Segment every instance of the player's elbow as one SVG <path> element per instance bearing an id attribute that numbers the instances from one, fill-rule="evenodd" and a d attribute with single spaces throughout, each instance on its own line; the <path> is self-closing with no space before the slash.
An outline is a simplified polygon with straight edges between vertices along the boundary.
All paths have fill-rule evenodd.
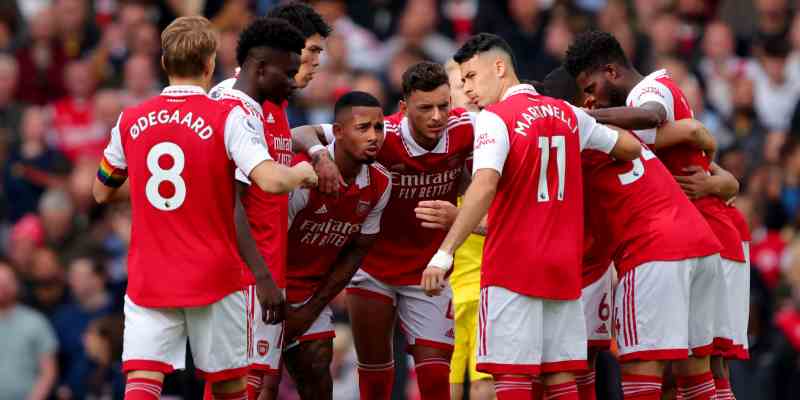
<path id="1" fill-rule="evenodd" d="M 283 178 L 279 176 L 269 176 L 259 179 L 255 179 L 256 185 L 263 191 L 272 194 L 286 194 L 292 190 L 292 186 Z"/>
<path id="2" fill-rule="evenodd" d="M 619 137 L 612 151 L 612 156 L 618 160 L 627 161 L 631 161 L 640 157 L 642 149 L 641 143 L 637 140 L 628 132 L 622 132 Z"/>
<path id="3" fill-rule="evenodd" d="M 717 146 L 716 140 L 702 123 L 696 120 L 692 120 L 689 122 L 691 141 L 698 147 L 706 152 L 715 153 Z"/>

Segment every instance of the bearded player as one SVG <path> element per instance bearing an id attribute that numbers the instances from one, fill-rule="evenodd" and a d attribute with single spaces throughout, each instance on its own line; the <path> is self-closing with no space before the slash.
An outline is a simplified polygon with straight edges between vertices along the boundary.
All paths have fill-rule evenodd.
<path id="1" fill-rule="evenodd" d="M 213 398 L 242 400 L 246 398 L 246 375 L 248 367 L 245 303 L 241 277 L 244 264 L 239 254 L 233 217 L 235 197 L 234 171 L 237 167 L 262 190 L 285 194 L 301 184 L 312 184 L 317 180 L 309 164 L 288 168 L 272 161 L 260 136 L 261 122 L 236 105 L 222 105 L 208 98 L 205 92 L 213 72 L 217 42 L 208 20 L 201 17 L 184 17 L 174 20 L 162 34 L 162 63 L 171 83 L 160 95 L 124 111 L 113 129 L 93 189 L 94 198 L 101 203 L 109 200 L 128 177 L 133 214 L 129 268 L 130 279 L 125 300 L 125 330 L 123 340 L 123 369 L 127 375 L 125 398 L 131 400 L 159 398 L 165 374 L 184 367 L 187 338 L 191 345 L 194 360 L 200 376 L 210 382 Z M 259 299 L 272 298 L 260 292 Z"/>
<path id="2" fill-rule="evenodd" d="M 539 95 L 532 86 L 520 83 L 514 70 L 512 53 L 508 44 L 496 35 L 480 34 L 469 39 L 453 58 L 460 64 L 467 95 L 483 109 L 477 117 L 473 177 L 458 216 L 442 244 L 423 274 L 422 285 L 426 292 L 434 295 L 443 289 L 446 273 L 453 261 L 453 253 L 488 211 L 488 232 L 484 252 L 481 281 L 481 306 L 479 311 L 478 370 L 493 374 L 498 399 L 531 399 L 534 377 L 541 374 L 547 398 L 578 399 L 574 373 L 586 369 L 586 335 L 580 298 L 583 224 L 583 201 L 580 152 L 594 149 L 622 160 L 633 160 L 639 157 L 642 148 L 631 134 L 598 124 L 584 112 L 562 101 Z"/>
<path id="3" fill-rule="evenodd" d="M 633 68 L 622 50 L 618 41 L 607 32 L 591 31 L 579 36 L 568 50 L 565 65 L 584 93 L 593 97 L 599 109 L 591 112 L 600 121 L 631 129 L 637 129 L 636 134 L 647 144 L 654 144 L 657 136 L 655 128 L 665 122 L 691 118 L 693 114 L 685 97 L 678 86 L 663 69 L 644 77 Z M 743 292 L 750 272 L 741 267 L 746 264 L 740 233 L 729 216 L 731 212 L 722 200 L 714 196 L 705 196 L 692 201 L 705 218 L 722 246 L 720 270 L 726 278 L 718 280 L 715 291 L 719 300 L 715 317 L 714 349 L 715 355 L 735 354 L 736 340 L 745 336 L 740 331 L 747 331 L 740 314 L 747 310 L 735 310 L 730 304 L 741 304 L 734 298 Z M 682 144 L 655 151 L 659 158 L 674 176 L 688 175 L 691 167 L 698 167 L 707 174 L 712 163 L 709 155 L 701 150 Z M 678 375 L 684 377 L 678 380 L 679 391 L 694 393 L 703 388 L 718 386 L 722 395 L 730 387 L 724 363 L 717 357 L 712 378 L 703 365 L 688 371 L 678 371 Z M 734 180 L 728 185 L 732 187 L 737 185 Z M 703 390 L 703 396 L 708 396 L 709 391 Z M 714 395 L 714 388 L 709 392 Z"/>
<path id="4" fill-rule="evenodd" d="M 319 14 L 306 4 L 298 2 L 291 2 L 274 8 L 268 12 L 267 17 L 283 20 L 298 29 L 304 41 L 299 60 L 299 69 L 291 75 L 293 79 L 291 91 L 274 90 L 261 102 L 252 106 L 263 117 L 264 135 L 271 155 L 276 161 L 289 166 L 294 155 L 288 121 L 285 112 L 288 98 L 296 88 L 304 88 L 309 84 L 319 66 L 319 59 L 326 39 L 332 30 Z M 285 289 L 288 201 L 287 196 L 262 193 L 250 188 L 242 193 L 242 202 L 253 237 L 279 288 Z M 253 361 L 248 383 L 252 393 L 265 392 L 264 399 L 276 399 L 278 393 L 282 348 L 283 324 L 264 324 L 260 318 L 262 311 L 255 307 L 252 311 L 253 348 L 250 352 Z M 211 92 L 211 97 L 220 98 L 234 86 L 241 71 L 236 76 L 219 83 Z M 253 292 L 253 286 L 248 292 Z"/>
<path id="5" fill-rule="evenodd" d="M 423 227 L 415 217 L 415 209 L 422 200 L 444 200 L 455 204 L 464 165 L 471 153 L 473 137 L 471 115 L 462 109 L 451 109 L 448 75 L 440 64 L 422 62 L 410 67 L 403 75 L 403 99 L 400 104 L 400 112 L 385 118 L 386 140 L 376 159 L 391 172 L 394 187 L 383 217 L 381 232 L 347 289 L 349 310 L 359 365 L 359 388 L 362 399 L 388 399 L 393 385 L 394 367 L 392 340 L 396 320 L 407 338 L 409 351 L 414 359 L 420 393 L 423 399 L 449 400 L 449 366 L 453 345 L 453 314 L 449 286 L 436 296 L 427 296 L 419 284 L 427 259 L 434 254 L 444 235 L 442 230 Z M 328 143 L 334 140 L 328 125 L 298 129 L 294 137 L 296 144 L 320 157 L 321 162 L 331 162 L 330 157 L 321 152 L 321 140 Z"/>

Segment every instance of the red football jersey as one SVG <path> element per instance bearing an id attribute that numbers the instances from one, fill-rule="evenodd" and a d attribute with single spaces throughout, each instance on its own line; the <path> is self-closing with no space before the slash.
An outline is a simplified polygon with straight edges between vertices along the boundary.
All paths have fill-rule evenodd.
<path id="1" fill-rule="evenodd" d="M 488 232 L 485 243 L 481 273 L 481 287 L 499 286 L 524 295 L 548 299 L 571 300 L 579 298 L 582 286 L 581 272 L 584 228 L 584 202 L 580 152 L 584 149 L 595 149 L 609 153 L 616 143 L 618 133 L 600 124 L 584 112 L 563 101 L 541 96 L 529 85 L 519 85 L 509 89 L 499 103 L 486 107 L 477 117 L 473 170 L 492 169 L 501 174 L 496 194 L 488 213 Z"/>
<path id="2" fill-rule="evenodd" d="M 630 92 L 627 99 L 628 106 L 637 107 L 649 102 L 655 102 L 661 104 L 667 112 L 667 120 L 672 121 L 693 118 L 693 113 L 682 91 L 665 70 L 659 70 L 642 79 Z M 707 221 L 712 230 L 723 247 L 720 253 L 721 257 L 740 262 L 744 262 L 744 256 L 738 231 L 728 215 L 725 202 L 711 195 L 694 201 L 695 205 Z M 687 175 L 684 169 L 690 166 L 701 166 L 708 172 L 710 161 L 705 153 L 688 145 L 678 145 L 656 152 L 659 158 L 673 175 Z M 647 145 L 655 142 L 656 129 L 651 129 L 635 132 Z"/>
<path id="3" fill-rule="evenodd" d="M 243 264 L 238 252 L 233 214 L 235 195 L 234 172 L 237 167 L 247 174 L 258 164 L 269 158 L 259 134 L 263 128 L 258 120 L 249 116 L 239 107 L 219 103 L 207 97 L 201 88 L 193 86 L 169 86 L 158 96 L 122 113 L 104 155 L 104 162 L 119 170 L 128 170 L 132 208 L 132 229 L 128 263 L 129 279 L 127 293 L 136 304 L 149 307 L 185 307 L 207 305 L 243 287 Z"/>
<path id="4" fill-rule="evenodd" d="M 388 285 L 419 285 L 422 273 L 430 259 L 438 249 L 446 234 L 443 230 L 423 228 L 414 211 L 420 200 L 443 200 L 456 204 L 459 186 L 466 160 L 471 156 L 473 143 L 473 126 L 471 114 L 462 109 L 451 110 L 446 129 L 436 147 L 431 152 L 418 145 L 411 135 L 411 127 L 407 118 L 398 112 L 384 119 L 386 137 L 377 159 L 392 175 L 393 188 L 389 202 L 384 213 L 381 232 L 376 242 L 364 260 L 362 269 Z"/>
<path id="5" fill-rule="evenodd" d="M 592 225 L 589 219 L 589 215 L 585 215 L 584 249 L 582 260 L 582 288 L 585 288 L 592 284 L 602 277 L 610 266 L 613 260 L 613 247 L 607 239 L 607 235 L 592 236 Z"/>
<path id="6" fill-rule="evenodd" d="M 381 216 L 390 196 L 391 190 L 391 179 L 389 173 L 379 164 L 375 163 L 369 166 L 364 165 L 353 185 L 342 189 L 338 197 L 324 195 L 316 189 L 297 189 L 289 196 L 289 241 L 287 277 L 287 298 L 290 303 L 301 303 L 311 297 L 346 245 L 359 234 L 371 235 L 380 232 Z M 297 155 L 296 161 L 310 161 L 307 155 Z M 333 157 L 333 144 L 328 147 Z"/>
<path id="7" fill-rule="evenodd" d="M 53 119 L 52 123 L 55 136 L 56 145 L 70 161 L 75 162 L 83 157 L 98 158 L 102 155 L 104 147 L 108 141 L 108 131 L 99 130 L 94 123 L 93 112 L 93 104 L 92 100 L 80 101 L 67 97 L 53 103 Z"/>
<path id="8" fill-rule="evenodd" d="M 640 158 L 631 162 L 617 161 L 607 155 L 597 151 L 583 152 L 583 176 L 587 193 L 586 211 L 592 224 L 587 224 L 588 229 L 592 230 L 591 235 L 604 238 L 611 247 L 615 264 L 620 276 L 641 264 L 654 261 L 672 261 L 706 256 L 717 253 L 722 249 L 706 221 L 681 190 L 668 170 L 651 151 L 644 147 Z"/>
<path id="9" fill-rule="evenodd" d="M 728 215 L 731 220 L 736 227 L 739 233 L 740 237 L 743 242 L 751 242 L 752 238 L 749 226 L 744 216 L 739 209 L 732 205 L 728 205 L 727 209 Z"/>
<path id="10" fill-rule="evenodd" d="M 286 288 L 286 265 L 288 218 L 288 195 L 266 193 L 256 186 L 251 185 L 242 199 L 252 234 L 262 256 L 267 264 L 273 279 L 279 288 Z M 221 101 L 237 103 L 242 105 L 261 120 L 264 127 L 264 135 L 271 158 L 285 165 L 290 165 L 293 156 L 292 149 L 291 132 L 284 111 L 286 104 L 279 106 L 267 101 L 261 105 L 241 91 L 230 88 L 215 89 L 213 91 Z M 255 284 L 255 279 L 248 268 L 245 272 L 247 285 Z M 249 185 L 249 180 L 238 172 L 237 179 Z"/>

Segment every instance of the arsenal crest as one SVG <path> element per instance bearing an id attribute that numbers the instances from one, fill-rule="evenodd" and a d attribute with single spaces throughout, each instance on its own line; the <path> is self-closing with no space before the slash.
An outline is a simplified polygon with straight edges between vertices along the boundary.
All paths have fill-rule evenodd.
<path id="1" fill-rule="evenodd" d="M 366 215 L 369 211 L 371 203 L 367 201 L 359 200 L 358 205 L 357 203 L 356 211 L 357 215 L 362 216 Z"/>
<path id="2" fill-rule="evenodd" d="M 268 353 L 269 347 L 269 343 L 265 340 L 259 340 L 257 343 L 257 351 L 260 356 L 264 356 Z"/>

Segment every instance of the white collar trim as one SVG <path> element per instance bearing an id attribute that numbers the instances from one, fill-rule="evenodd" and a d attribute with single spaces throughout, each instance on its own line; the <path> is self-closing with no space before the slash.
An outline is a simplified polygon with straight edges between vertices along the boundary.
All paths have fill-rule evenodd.
<path id="1" fill-rule="evenodd" d="M 407 117 L 404 116 L 400 124 L 401 137 L 405 148 L 412 157 L 418 157 L 429 153 L 440 154 L 447 153 L 448 144 L 449 115 L 447 125 L 444 130 L 442 136 L 433 150 L 429 151 L 418 144 L 414 139 L 411 133 L 411 128 Z"/>
<path id="2" fill-rule="evenodd" d="M 538 95 L 538 93 L 532 85 L 528 84 L 520 84 L 513 86 L 506 90 L 501 99 L 502 101 L 513 95 L 524 93 L 531 95 Z"/>
<path id="3" fill-rule="evenodd" d="M 194 95 L 206 95 L 205 91 L 202 87 L 193 85 L 171 85 L 164 88 L 161 93 L 162 96 L 177 97 L 189 96 Z"/>

